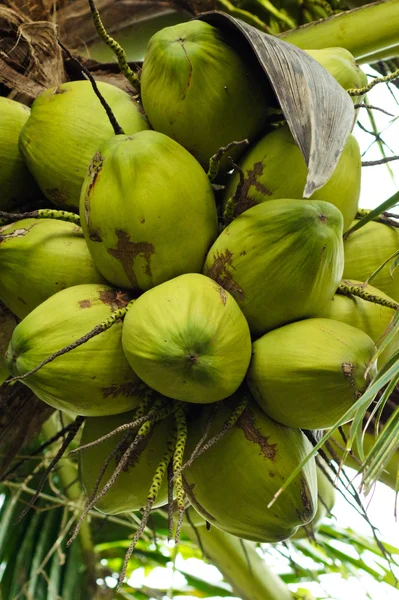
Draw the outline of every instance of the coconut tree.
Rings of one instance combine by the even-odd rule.
[[[87,503],[79,482],[78,454],[85,417],[53,410],[19,381],[9,382],[9,371],[0,363],[1,453],[0,561],[2,565],[0,588],[4,599],[25,598],[102,598],[227,597],[233,593],[244,600],[275,600],[313,597],[305,588],[322,575],[335,572],[344,577],[366,572],[375,580],[396,588],[395,559],[399,549],[384,542],[369,518],[363,502],[349,474],[341,467],[344,462],[359,471],[362,490],[370,493],[378,480],[397,490],[399,460],[398,409],[399,353],[395,340],[399,333],[398,300],[376,293],[368,286],[344,282],[339,287],[342,296],[353,302],[373,303],[391,312],[382,331],[376,334],[378,344],[379,370],[366,369],[371,383],[349,408],[343,408],[332,429],[325,431],[306,431],[310,449],[300,465],[289,474],[268,504],[271,509],[305,465],[318,453],[318,467],[328,486],[351,503],[369,526],[369,537],[338,525],[329,518],[316,526],[308,525],[302,534],[280,543],[266,544],[244,540],[209,524],[180,497],[156,508],[144,522],[140,510],[120,515],[101,513]],[[290,84],[299,89],[299,79],[283,70],[276,73],[266,56],[270,46],[255,32],[264,32],[299,48],[316,51],[337,45],[351,52],[359,64],[372,64],[382,76],[367,83],[346,86],[361,111],[367,109],[382,156],[381,162],[390,162],[372,116],[373,107],[359,97],[399,76],[396,63],[399,45],[399,1],[389,0],[368,5],[335,1],[282,2],[217,0],[213,2],[168,2],[98,3],[106,30],[121,41],[146,30],[145,39],[167,23],[185,21],[206,10],[223,11],[222,20],[239,29],[267,72],[288,123],[292,126],[308,167],[307,184],[321,187],[331,176],[332,168],[314,164],[312,131],[323,132],[323,120],[317,105],[304,107],[309,123],[301,132],[294,122],[286,87]],[[12,3],[12,7],[0,7],[3,55],[0,60],[0,93],[28,105],[50,86],[89,76],[112,83],[126,90],[138,90],[139,48],[125,44],[127,63],[119,45],[106,35],[96,8],[78,0],[69,4],[61,1],[49,7],[43,2]],[[343,238],[351,242],[370,223],[396,229],[397,217],[389,212],[399,201],[397,193],[370,211],[360,210]],[[185,569],[182,559],[193,558],[215,565],[225,578],[216,584]],[[117,55],[122,74],[116,62],[90,59],[84,47],[95,41],[98,31]],[[146,574],[164,567],[176,574],[172,583],[151,588],[133,578],[141,566]],[[0,304],[0,348],[5,350],[19,317]],[[376,283],[384,268],[393,274],[398,264],[398,246],[372,272],[366,271],[362,283]],[[29,217],[52,216],[55,212],[39,202]],[[319,483],[319,506],[328,517],[331,506]],[[336,131],[348,129],[349,109],[342,108]],[[181,528],[178,544],[170,544],[171,528]],[[300,582],[303,588],[293,594],[287,585]],[[105,327],[111,327],[125,309],[118,306],[119,311]],[[235,204],[225,224],[235,216]],[[2,224],[12,219],[1,213]],[[93,55],[101,59],[99,51],[93,46]],[[181,502],[187,510],[182,517]],[[323,180],[315,182],[321,171]]]

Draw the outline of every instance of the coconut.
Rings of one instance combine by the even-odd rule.
[[[254,59],[245,53],[244,47],[237,50],[232,47],[231,40],[218,29],[202,21],[195,20],[159,30],[150,40],[145,55],[141,77],[141,96],[146,113],[154,129],[171,137],[188,149],[207,170],[212,155],[231,142],[246,139],[252,140],[263,128],[271,95],[271,89],[260,67]],[[237,149],[230,154],[237,157],[239,153]],[[223,165],[227,168],[228,162],[224,161]]]
[[[82,189],[80,213],[82,225],[88,246],[97,267],[107,280],[115,285],[140,290],[146,290],[180,274],[201,271],[206,254],[217,235],[217,213],[211,184],[197,161],[180,145],[163,134],[152,131],[144,131],[132,136],[116,136],[103,145],[93,159]]]
[[[201,404],[215,402],[232,394],[243,381],[251,356],[251,340],[248,326],[244,316],[233,297],[214,281],[200,274],[186,274],[153,288],[136,300],[125,318],[123,328],[123,348],[127,359],[138,376],[151,387],[166,396],[174,399]]]
[[[336,478],[334,473],[323,459],[319,456],[317,460],[317,476],[318,498],[317,512],[313,520],[305,526],[300,527],[294,535],[292,539],[302,539],[315,536],[315,532],[325,518],[331,511],[335,505],[336,497],[336,492],[332,479]]]
[[[345,279],[352,279],[364,282],[375,271],[391,256],[399,250],[399,229],[374,221],[370,221],[360,229],[350,234],[344,243],[345,265],[343,275]],[[373,285],[399,303],[399,271],[397,268],[391,275],[391,269],[394,258],[371,280]],[[356,219],[353,224],[357,223]]]
[[[251,401],[244,412],[235,424],[217,443],[194,460],[192,464],[183,471],[184,485],[188,498],[195,509],[210,523],[221,529],[244,539],[272,543],[286,539],[295,533],[297,527],[309,522],[315,515],[317,503],[317,489],[315,461],[311,457],[293,481],[269,509],[268,504],[285,481],[311,450],[311,445],[300,430],[282,426],[270,419]],[[190,424],[186,459],[190,456],[196,444],[201,437],[209,417],[209,407]],[[223,402],[213,419],[209,436],[219,433],[230,414],[235,404],[240,399],[238,393],[236,397]]]
[[[29,118],[30,110],[27,106],[8,98],[0,97],[0,187],[1,191],[0,202],[0,210],[6,211],[12,210],[22,204],[28,203],[32,200],[41,196],[40,191],[32,177],[23,159],[18,146],[18,141],[21,129]]]
[[[288,426],[309,429],[322,429],[331,427],[346,413],[365,390],[376,372],[375,364],[367,371],[376,349],[372,340],[366,333],[352,326],[330,319],[316,318],[296,322],[267,333],[253,344],[253,354],[247,377],[247,383],[255,399],[264,412],[271,418]]]
[[[50,219],[24,219],[0,228],[0,300],[16,315],[22,319],[37,306],[55,293],[65,288],[85,283],[105,283],[104,279],[94,265],[86,244],[81,228],[72,223]]]
[[[83,416],[103,416],[125,412],[136,407],[140,400],[140,393],[144,386],[132,370],[124,356],[121,343],[122,323],[118,322],[109,329],[91,339],[84,344],[57,358],[23,380],[41,400],[57,409],[68,410]],[[127,305],[129,297],[124,293],[105,285],[87,284],[68,288],[53,295],[31,312],[14,330],[6,355],[6,365],[13,376],[23,375],[33,369],[48,357],[79,339],[110,316],[114,311]]]
[[[29,119],[21,131],[20,147],[26,162],[30,170],[43,193],[52,203],[62,207],[78,207],[81,187],[90,161],[99,146],[114,135],[114,131],[103,107],[95,94],[90,81],[75,81],[61,84],[47,90],[34,101]],[[98,89],[110,106],[118,122],[126,134],[132,134],[150,127],[138,103],[128,94],[119,88],[104,82],[97,82]]]
[[[216,281],[234,296],[247,319],[252,333],[258,335],[292,321],[315,315],[327,304],[337,288],[343,268],[342,216],[339,210],[328,202],[281,199],[254,206],[235,219],[220,235],[208,253],[203,272]]]
[[[331,300],[320,313],[319,316],[343,322],[353,326],[367,333],[376,344],[381,340],[395,314],[395,310],[391,308],[374,303],[352,295],[350,297],[340,294],[335,294]],[[384,351],[378,358],[378,365],[380,369],[399,348],[399,336],[395,336]],[[358,286],[368,293],[389,301],[394,302],[391,298],[376,288],[370,285],[363,287],[362,283],[358,281],[346,281],[342,282],[351,286]]]
[[[240,167],[244,174],[244,183],[241,189],[235,211],[236,216],[252,206],[269,200],[281,198],[302,198],[307,176],[307,166],[305,160],[288,127],[283,126],[261,138],[246,154],[240,163]],[[312,200],[321,200],[329,202],[339,208],[344,218],[344,231],[348,229],[357,212],[360,191],[361,169],[361,158],[359,146],[354,136],[350,134],[337,165],[329,181],[312,195]],[[225,193],[225,203],[233,196],[239,183],[239,176],[236,172],[232,177]]]
[[[104,513],[113,515],[139,510],[145,506],[148,494],[155,471],[167,448],[167,443],[173,428],[173,420],[169,418],[157,423],[138,446],[136,451],[118,477],[113,485],[96,505],[97,509]],[[126,431],[114,436],[94,447],[84,450],[80,453],[79,472],[80,482],[88,497],[92,494],[98,477],[105,461],[114,449],[122,440]],[[119,415],[104,417],[94,417],[86,419],[82,434],[81,445],[88,444],[109,433],[118,427],[135,419],[135,410]],[[98,490],[99,492],[110,478],[122,456],[132,442],[137,431],[135,430],[108,465],[100,482]],[[168,501],[168,487],[166,477],[153,508],[159,507]]]

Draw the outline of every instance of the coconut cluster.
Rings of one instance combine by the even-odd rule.
[[[89,81],[67,82],[45,92],[29,108],[0,97],[0,122],[8,124],[9,131],[1,136],[0,156],[1,210],[46,207],[33,217],[10,220],[0,228],[0,301],[20,320],[6,349],[12,326],[0,340],[5,369],[55,409],[86,417],[82,438],[80,476],[91,506],[111,515],[176,502],[180,511],[187,499],[207,522],[242,538],[270,542],[286,539],[314,518],[318,507],[318,483],[329,479],[317,472],[315,460],[309,460],[287,489],[269,509],[268,504],[290,474],[312,448],[303,431],[332,427],[363,393],[375,372],[375,344],[388,326],[399,298],[399,279],[390,277],[388,265],[375,280],[379,290],[361,283],[399,247],[399,230],[375,221],[343,239],[358,211],[361,159],[356,139],[350,135],[332,177],[309,201],[302,198],[307,173],[305,162],[287,126],[271,126],[274,96],[257,63],[235,51],[233,40],[205,22],[194,21],[161,30],[150,41],[142,70],[140,100],[105,82],[97,85],[124,133],[116,134]],[[314,56],[348,88],[365,83],[352,58],[334,47]],[[384,307],[357,296],[336,294],[343,277],[367,294],[387,300]],[[232,149],[233,164],[219,148],[247,139],[249,148],[237,143]],[[395,339],[378,360],[383,365],[399,346]],[[48,205],[62,209],[58,215]]]

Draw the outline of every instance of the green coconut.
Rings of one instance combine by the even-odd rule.
[[[280,199],[254,206],[235,219],[220,235],[208,253],[203,273],[216,281],[235,298],[247,319],[252,333],[258,335],[292,321],[316,315],[327,304],[337,288],[342,275],[343,263],[342,216],[339,210],[328,202]]]
[[[33,199],[41,197],[41,193],[29,171],[24,161],[18,146],[19,135],[22,128],[28,119],[30,114],[30,109],[26,106],[9,98],[0,97],[0,210],[10,211],[22,204],[28,203]]]
[[[354,56],[346,48],[336,47],[330,48],[304,50],[311,56],[331,74],[345,90],[365,87],[368,83],[367,76],[356,62]],[[361,101],[362,96],[356,96],[352,98],[355,104]]]
[[[20,148],[30,170],[45,196],[55,205],[63,207],[79,207],[80,190],[90,162],[95,152],[102,143],[115,134],[103,107],[95,94],[89,81],[76,81],[65,83],[47,90],[36,98],[32,106],[31,114],[20,134]],[[148,123],[138,103],[128,94],[116,86],[103,82],[97,82],[98,89],[110,106],[118,122],[127,135],[149,128]]]
[[[108,281],[118,286],[141,290],[147,290],[165,281],[184,273],[201,272],[207,251],[217,236],[217,215],[212,186],[198,162],[179,143],[156,131],[144,131],[132,136],[115,136],[103,145],[93,159],[82,189],[80,212],[82,225],[86,240],[96,266]]]
[[[244,181],[234,214],[238,215],[254,205],[274,199],[283,198],[302,198],[307,176],[307,167],[305,160],[288,127],[284,126],[268,134],[251,147],[239,164],[244,174]],[[358,143],[354,136],[350,134],[338,163],[329,181],[312,195],[312,200],[321,200],[329,202],[337,207],[342,212],[344,219],[344,232],[348,229],[357,212],[360,191],[361,169],[361,157]],[[239,176],[237,171],[232,177],[225,193],[225,204],[234,194],[239,183]]]
[[[149,41],[141,75],[141,96],[146,113],[154,129],[171,137],[188,149],[207,170],[210,158],[217,150],[233,141],[251,140],[258,135],[264,126],[271,94],[271,89],[260,67],[254,59],[246,54],[243,48],[238,51],[233,48],[228,38],[218,29],[202,21],[195,20],[159,30]],[[237,148],[232,154],[236,157],[240,154]],[[224,166],[229,166],[226,160]]]
[[[188,402],[205,404],[220,400],[232,394],[243,381],[251,356],[251,340],[248,326],[244,316],[233,297],[214,281],[200,274],[186,274],[164,283],[143,294],[131,307],[124,321],[122,340],[124,352],[133,369],[144,382],[167,397]]]
[[[155,471],[164,455],[167,448],[168,440],[173,429],[173,419],[169,418],[156,423],[150,433],[145,436],[134,455],[121,472],[113,485],[96,505],[97,510],[112,515],[140,510],[146,505],[147,497]],[[126,432],[115,435],[94,447],[84,450],[80,453],[79,472],[80,482],[88,497],[92,494],[98,477],[105,461],[115,448],[122,440]],[[135,410],[123,414],[104,417],[94,417],[86,419],[82,434],[81,445],[88,444],[109,433],[118,427],[135,419]],[[134,439],[137,429],[128,439],[109,464],[100,482],[98,490],[100,491],[110,478],[122,456]],[[167,479],[165,478],[154,506],[155,508],[167,503],[168,499]]]
[[[391,256],[399,250],[399,229],[375,221],[371,221],[358,230],[350,234],[344,243],[344,250],[345,262],[343,275],[345,279],[364,281],[386,261]],[[372,284],[399,303],[399,271],[397,268],[391,275],[391,269],[394,258],[372,279]],[[356,219],[353,224],[357,223]]]
[[[388,327],[395,314],[395,310],[391,308],[370,302],[353,295],[349,297],[341,294],[335,294],[331,300],[320,313],[319,316],[343,322],[353,326],[367,333],[373,341],[377,344]],[[389,344],[382,354],[378,358],[378,365],[380,369],[399,348],[399,336],[396,336]],[[373,286],[369,285],[363,288],[363,284],[358,281],[344,281],[347,285],[354,286],[361,286],[364,291],[389,301],[394,302],[391,298]]]
[[[18,319],[0,302],[0,384],[1,386],[10,375],[5,363],[5,353],[13,332],[17,324]]]
[[[270,419],[251,401],[234,426],[213,446],[198,457],[183,473],[185,491],[193,507],[210,523],[221,529],[244,539],[272,543],[286,539],[295,533],[299,526],[309,522],[315,515],[317,503],[317,488],[315,460],[311,458],[274,504],[268,509],[268,504],[292,472],[311,451],[311,445],[300,430],[282,426]],[[209,407],[200,416],[192,422],[189,431],[186,459],[190,456],[196,444],[202,436],[209,417]],[[238,399],[231,398],[220,406],[212,422],[209,437],[219,433]]]
[[[124,355],[121,342],[122,322],[117,322],[111,328],[44,366],[39,370],[22,381],[43,401],[57,409],[68,410],[83,416],[103,416],[125,412],[138,406],[144,385],[133,372]],[[6,365],[13,376],[24,375],[53,354],[79,339],[110,316],[115,310],[125,307],[130,299],[127,294],[105,285],[95,284],[85,284],[64,289],[46,300],[25,317],[14,330],[6,355]]]
[[[296,322],[267,333],[253,344],[253,354],[246,381],[255,399],[264,412],[271,418],[287,426],[309,429],[322,429],[331,427],[346,413],[365,390],[376,372],[375,364],[367,371],[376,349],[372,339],[364,332],[347,324],[330,319],[316,318]]]
[[[334,473],[323,459],[319,456],[316,463],[317,469],[317,476],[318,498],[317,511],[315,516],[311,522],[299,528],[292,538],[295,539],[305,539],[309,537],[314,537],[316,531],[322,522],[334,507],[336,499],[336,492],[335,487],[332,481],[335,477]]]
[[[24,219],[0,228],[0,300],[16,315],[22,319],[37,306],[55,293],[65,288],[85,283],[105,283],[104,279],[94,265],[83,235],[81,228],[71,223],[50,219]]]

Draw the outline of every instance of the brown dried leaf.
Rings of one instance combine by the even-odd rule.
[[[57,29],[55,25],[44,21],[34,22],[17,10],[0,6],[0,82],[9,90],[13,90],[10,96],[29,102],[49,87],[57,85],[66,80],[63,64],[62,54],[57,42]]]
[[[207,22],[235,36],[238,43],[248,44],[271,83],[286,118],[292,134],[302,152],[308,167],[307,180],[303,196],[307,198],[328,181],[336,166],[354,122],[354,108],[350,97],[337,82],[320,64],[302,50],[293,45],[258,30],[250,25],[221,12],[202,13],[198,18]]]

